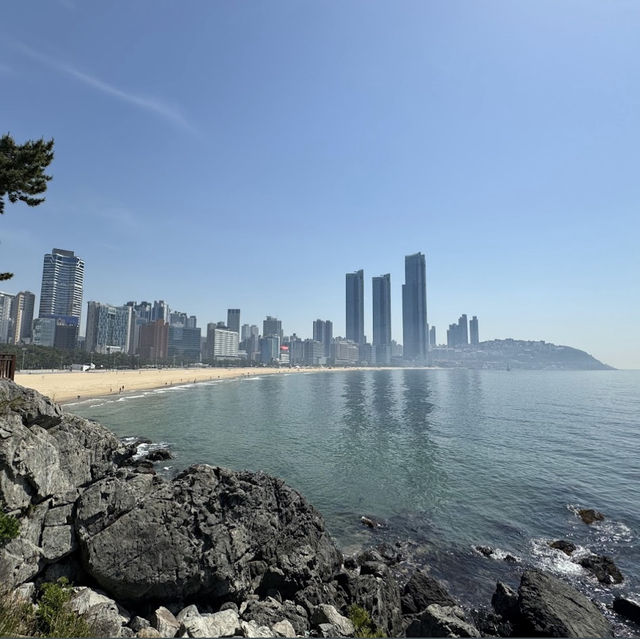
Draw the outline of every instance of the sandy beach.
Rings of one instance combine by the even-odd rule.
[[[249,376],[303,372],[319,369],[231,368],[169,368],[161,369],[117,370],[74,372],[16,373],[15,382],[25,387],[36,390],[58,402],[64,402],[95,397],[141,390],[145,390],[187,383],[201,382],[218,379],[226,379]]]

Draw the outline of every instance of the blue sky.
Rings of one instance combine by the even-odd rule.
[[[0,224],[0,269],[17,273],[3,291],[33,290],[39,297],[43,254],[54,247],[74,250],[86,260],[85,301],[94,300],[116,304],[164,298],[172,308],[198,316],[199,325],[225,319],[228,306],[242,308],[241,322],[260,324],[266,313],[282,318],[284,331],[309,336],[314,318],[333,319],[335,334],[344,334],[344,273],[363,268],[366,280],[367,335],[371,338],[371,276],[391,272],[394,338],[401,342],[401,291],[405,254],[421,251],[427,255],[428,315],[442,342],[447,325],[463,313],[479,316],[481,338],[541,339],[582,348],[613,366],[640,368],[640,221],[640,5],[637,0],[605,2],[585,0],[384,2],[373,0],[346,2],[208,2],[44,0],[26,3],[17,0],[4,3],[0,38],[0,127],[20,141],[41,136],[56,138],[47,202],[36,208],[8,204]]]

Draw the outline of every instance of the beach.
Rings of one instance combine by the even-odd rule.
[[[33,389],[58,402],[66,402],[74,400],[159,388],[181,384],[201,382],[220,379],[228,379],[249,376],[304,372],[322,369],[270,368],[247,368],[174,368],[154,369],[73,371],[16,373],[15,382],[27,388]]]

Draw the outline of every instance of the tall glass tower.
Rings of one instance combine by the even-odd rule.
[[[84,273],[84,261],[75,255],[73,251],[62,250],[54,248],[50,254],[45,254],[44,259],[39,314],[39,318],[48,317],[75,318],[79,321],[81,316]]]
[[[405,360],[421,363],[427,363],[428,353],[426,282],[426,263],[424,254],[418,253],[405,257],[405,283],[402,288],[403,312],[403,355]]]
[[[346,339],[360,344],[364,343],[364,275],[362,269],[353,273],[346,273]]]
[[[375,362],[381,364],[389,364],[391,360],[391,295],[390,274],[372,278],[373,324],[373,346],[375,350]]]

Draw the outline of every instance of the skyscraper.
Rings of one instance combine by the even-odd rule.
[[[281,320],[271,316],[267,316],[265,320],[263,320],[263,337],[278,336],[281,340],[283,336],[282,325]],[[279,350],[279,343],[278,348]]]
[[[389,364],[391,360],[391,295],[390,274],[372,278],[373,322],[373,345],[375,353],[375,359],[376,363],[380,363]]]
[[[112,305],[91,301],[88,303],[85,348],[86,352],[109,353],[120,352],[125,353],[129,352],[130,341],[132,333],[133,307],[126,305],[117,307]]]
[[[429,336],[429,342],[431,347],[435,347],[436,345],[436,327],[435,325],[430,327]]]
[[[328,358],[330,354],[331,344],[333,337],[333,326],[330,320],[325,321],[318,319],[313,322],[313,340],[322,343],[324,348],[324,355]]]
[[[427,320],[426,279],[426,263],[424,254],[417,253],[405,257],[405,283],[402,288],[403,312],[403,352],[405,360],[425,363],[428,356]]]
[[[478,321],[477,316],[473,316],[469,323],[470,331],[470,341],[471,345],[478,346],[479,344],[479,332]]]
[[[227,325],[228,329],[237,333],[240,334],[240,309],[228,309],[227,314]]]
[[[355,272],[346,274],[346,339],[360,344],[364,342],[364,278],[363,269]]]
[[[80,319],[82,303],[84,271],[84,262],[71,251],[63,250],[54,248],[50,254],[45,254],[44,259],[41,294],[39,312],[39,317],[47,317],[66,318],[71,317]]]
[[[468,345],[469,341],[468,336],[468,320],[466,314],[462,314],[459,318],[458,323],[458,333],[459,345]]]
[[[29,291],[20,291],[14,298],[11,310],[11,318],[13,321],[13,343],[17,344],[32,338],[32,326],[35,302],[35,295]]]

